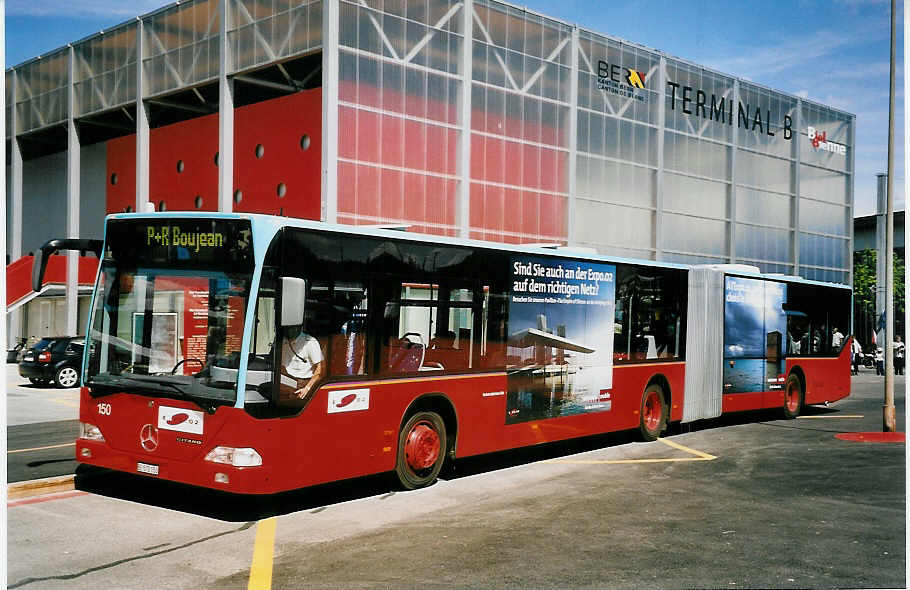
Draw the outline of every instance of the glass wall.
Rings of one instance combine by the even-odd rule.
[[[322,49],[338,53],[338,80],[325,102],[338,110],[338,130],[324,140],[338,160],[322,164],[337,169],[336,207],[322,206],[344,224],[404,223],[414,231],[519,243],[566,243],[620,256],[692,263],[737,262],[826,281],[851,280],[854,116],[692,64],[654,50],[593,32],[494,0],[333,0],[226,0],[226,27],[222,27],[221,0],[190,0],[174,4],[73,44],[75,78],[70,82],[68,50],[62,49],[16,67],[17,91],[11,97],[7,72],[8,108],[16,108],[20,135],[52,128],[67,119],[67,91],[74,84],[77,117],[115,111],[136,100],[137,64],[143,64],[144,96],[158,98],[213,82],[220,73],[219,43],[226,35],[229,76],[273,66]],[[325,15],[328,6],[338,14],[338,31],[323,39]]]

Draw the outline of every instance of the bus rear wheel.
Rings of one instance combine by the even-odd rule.
[[[802,389],[802,385],[797,375],[791,374],[787,379],[785,386],[784,405],[784,417],[787,419],[794,419],[800,414],[804,401],[804,393]]]
[[[640,432],[644,441],[653,441],[657,439],[661,433],[665,430],[667,422],[667,407],[663,390],[658,384],[650,384],[643,393],[640,411]]]
[[[402,486],[408,490],[418,489],[432,484],[436,479],[444,463],[447,444],[445,426],[441,417],[434,412],[422,411],[414,414],[409,418],[399,433],[396,473]]]

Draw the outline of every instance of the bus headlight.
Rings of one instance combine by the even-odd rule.
[[[99,428],[93,424],[80,422],[80,427],[79,438],[97,441],[100,442],[104,442],[105,440]]]
[[[262,465],[262,459],[258,452],[252,448],[237,448],[222,446],[218,446],[213,449],[205,456],[205,460],[210,462],[227,464],[236,467],[250,467]]]

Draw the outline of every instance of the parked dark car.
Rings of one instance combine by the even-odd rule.
[[[18,338],[15,345],[7,350],[7,363],[18,363],[23,350],[27,341],[25,338]]]
[[[79,384],[84,345],[84,336],[67,336],[65,337],[50,337],[41,339],[24,353],[18,366],[20,375],[29,379],[33,384],[44,385],[53,382],[57,387],[66,388],[74,387]]]

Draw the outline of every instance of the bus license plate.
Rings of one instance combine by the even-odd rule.
[[[159,475],[159,466],[157,465],[138,462],[137,465],[137,470],[138,472],[156,476]]]

